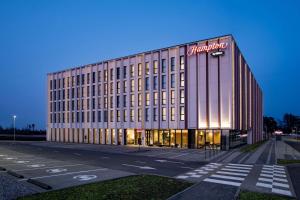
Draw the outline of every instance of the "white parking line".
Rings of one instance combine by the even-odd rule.
[[[218,183],[228,185],[236,186],[240,186],[241,184],[241,183],[229,181],[226,181],[214,179],[207,178],[203,180],[207,182]]]
[[[71,172],[62,174],[50,175],[47,176],[33,177],[29,179],[38,179],[47,178],[61,176],[69,175],[73,174],[84,173],[98,171],[102,170],[103,171],[107,170],[107,168],[98,168],[100,169],[88,170],[75,172]],[[24,181],[28,179],[23,179],[19,181]]]

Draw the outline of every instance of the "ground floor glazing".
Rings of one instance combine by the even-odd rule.
[[[47,140],[50,141],[66,142],[79,143],[105,144],[116,145],[134,145],[153,146],[162,147],[185,148],[209,149],[218,150],[226,150],[228,149],[244,143],[247,141],[247,136],[240,131],[213,129],[205,129],[201,130],[191,129],[119,129],[93,129],[71,128],[50,128],[47,134]]]

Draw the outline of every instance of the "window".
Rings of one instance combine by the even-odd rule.
[[[113,78],[113,68],[111,68],[110,71],[110,79],[112,82]]]
[[[91,96],[90,95],[90,88],[91,87],[87,86],[87,97]],[[74,98],[73,96],[72,98]],[[74,91],[73,90],[73,92],[74,92]]]
[[[145,80],[145,89],[146,91],[149,90],[149,77],[146,77]]]
[[[184,87],[184,73],[180,73],[180,86],[183,87]]]
[[[130,106],[133,107],[134,105],[134,95],[132,93],[130,96]]]
[[[117,67],[116,70],[116,77],[118,81],[120,78],[120,67]]]
[[[166,92],[162,92],[162,105],[166,105]]]
[[[111,96],[110,99],[110,108],[113,108],[113,96]]]
[[[85,83],[85,77],[83,73],[81,76],[81,84],[84,85]]]
[[[108,75],[107,70],[104,70],[104,81],[108,81],[107,80]]]
[[[52,80],[50,80],[50,90],[52,90]]]
[[[153,105],[156,106],[158,101],[158,94],[159,93],[155,92],[153,94]]]
[[[171,88],[175,88],[175,74],[171,74]]]
[[[134,65],[130,65],[130,77],[134,77]]]
[[[123,93],[126,93],[127,89],[127,81],[123,81]]]
[[[85,116],[83,111],[82,113],[81,111],[81,121],[83,124],[85,120],[83,119],[85,119],[84,116]]]
[[[102,81],[101,80],[101,71],[98,71],[98,82]]]
[[[101,122],[101,111],[98,111],[98,122]]]
[[[107,97],[104,97],[104,108],[107,108],[108,106],[108,101]]]
[[[184,95],[185,97],[184,91],[182,88],[180,91],[180,104],[184,104],[185,100],[185,98]]]
[[[127,76],[127,67],[125,66],[123,66],[123,78],[125,79]]]
[[[119,108],[120,106],[120,96],[117,96],[116,101],[116,107]]]
[[[117,110],[117,122],[120,122],[121,121],[120,110]]]
[[[180,70],[184,70],[185,66],[184,56],[180,56]]]
[[[150,73],[150,71],[149,62],[146,62],[145,65],[145,75],[149,75]]]
[[[158,78],[159,77],[155,76],[153,78],[153,89],[156,90],[157,90],[158,84]]]
[[[132,108],[130,111],[130,121],[133,122],[134,122],[134,110]]]
[[[93,98],[92,101],[92,109],[95,109],[95,98]]]
[[[77,86],[81,85],[80,84],[80,75],[77,75],[76,82],[77,82]]]
[[[101,85],[99,83],[98,88],[98,96],[102,95],[101,94]]]
[[[126,122],[127,122],[127,110],[123,110],[123,121]]]
[[[145,108],[145,121],[149,121],[149,108]]]
[[[127,102],[126,99],[126,95],[123,95],[123,107],[126,107]]]
[[[98,109],[101,109],[101,98],[99,96],[98,101]]]
[[[112,109],[110,112],[110,122],[113,122],[114,114]]]
[[[171,104],[174,105],[175,103],[175,91],[173,89],[171,92]]]
[[[107,122],[108,120],[108,111],[104,111],[104,122]]]
[[[166,72],[166,59],[162,59],[161,68],[162,66],[161,72],[164,73]]]
[[[117,94],[120,94],[121,87],[120,82],[117,82]]]
[[[141,122],[142,118],[142,109],[140,107],[138,110],[138,122]]]
[[[92,83],[95,83],[96,76],[95,78],[96,74],[94,71],[92,74]]]
[[[156,60],[154,61],[153,62],[153,73],[156,74],[158,73],[158,61]]]
[[[141,76],[142,74],[142,64],[140,62],[138,65],[138,76]]]
[[[88,73],[87,76],[87,84],[90,84],[90,73]],[[73,80],[71,81],[73,82]],[[71,84],[73,85],[73,83]]]
[[[166,75],[162,75],[162,89],[166,89]]]
[[[113,94],[113,88],[114,90],[113,86],[113,82],[111,82],[110,85],[110,94]]]
[[[171,107],[171,121],[175,121],[175,108],[173,107]]]
[[[95,111],[93,111],[92,114],[92,122],[95,122]]]
[[[138,91],[141,91],[142,89],[142,82],[140,77],[138,80]]]
[[[87,115],[87,122],[90,122],[90,112],[88,110]],[[73,115],[75,113],[72,113],[72,117]]]
[[[162,109],[162,121],[166,121],[166,108],[164,106]]]
[[[141,106],[142,100],[142,96],[140,92],[138,95],[138,106]]]
[[[95,96],[95,85],[93,85],[92,88],[92,96]]]
[[[150,95],[151,94],[147,93],[145,95],[145,105],[148,106],[150,105]]]
[[[107,84],[107,83],[104,83],[104,95],[107,95],[107,89],[108,91]]]
[[[180,109],[180,120],[183,121],[184,121],[185,115],[185,111],[183,106],[181,106]]]
[[[175,57],[171,57],[171,71],[175,71]]]
[[[157,108],[153,108],[153,121],[157,121]]]
[[[134,83],[134,79],[132,79],[131,82],[131,86],[130,91],[133,92],[134,92],[134,85],[135,87]]]

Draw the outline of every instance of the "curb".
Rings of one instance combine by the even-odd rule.
[[[44,189],[49,190],[53,188],[49,185],[39,181],[32,179],[28,179],[27,182],[28,182]]]

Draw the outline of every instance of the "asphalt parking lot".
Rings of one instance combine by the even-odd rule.
[[[153,174],[173,177],[177,175],[198,167],[206,163],[198,162],[187,162],[169,159],[163,159],[155,157],[149,157],[136,155],[118,154],[114,152],[113,153],[80,149],[66,149],[64,148],[29,145],[26,143],[17,142],[14,144],[10,142],[0,142],[0,178],[4,176],[9,178],[18,183],[34,191],[30,193],[40,192],[59,189],[94,182],[112,179],[137,174]],[[12,199],[17,196],[13,196],[13,198],[3,198],[6,199]],[[24,195],[29,194],[24,192]],[[5,190],[11,190],[6,188]],[[1,191],[0,198],[1,200]]]

